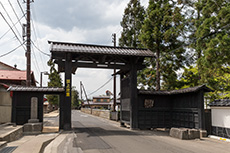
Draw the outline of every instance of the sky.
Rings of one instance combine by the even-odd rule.
[[[49,67],[47,65],[47,61],[51,58],[43,53],[50,54],[48,40],[55,41],[79,43],[113,46],[112,39],[112,34],[117,33],[117,43],[120,36],[122,29],[120,25],[124,11],[128,4],[129,0],[57,0],[53,1],[41,0],[35,0],[31,4],[31,36],[32,42],[31,61],[31,68],[35,75],[35,78],[38,82],[37,86],[40,86],[40,76],[41,72],[49,71]],[[22,25],[26,23],[26,18],[22,16],[26,11],[26,3],[22,2],[25,0],[0,0],[0,61],[12,66],[16,64],[18,69],[22,70],[26,70],[25,45],[20,45],[23,43],[22,30]],[[79,92],[80,81],[82,81],[89,97],[95,96],[104,95],[106,90],[113,92],[113,82],[112,80],[102,88],[96,92],[93,92],[105,84],[112,76],[113,70],[97,69],[86,69],[77,69],[76,74],[72,76],[72,84]],[[43,86],[47,86],[48,76],[43,74]],[[141,0],[141,5],[146,8],[148,5],[148,0]],[[121,92],[120,89],[119,77],[117,77],[117,93]],[[2,57],[1,56],[11,51],[14,52]],[[63,72],[61,75],[63,81],[64,79]],[[9,25],[13,27],[13,31],[10,29]]]

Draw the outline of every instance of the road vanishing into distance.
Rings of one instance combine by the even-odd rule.
[[[230,153],[230,143],[216,140],[209,138],[193,140],[181,140],[174,138],[170,137],[168,132],[156,131],[144,130],[146,131],[138,130],[131,130],[120,126],[119,122],[112,121],[104,119],[87,114],[81,112],[77,110],[72,110],[72,122],[74,137],[69,144],[64,148],[80,148],[85,153]]]

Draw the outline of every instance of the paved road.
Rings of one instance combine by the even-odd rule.
[[[153,131],[132,131],[126,128],[119,127],[119,123],[96,117],[73,110],[72,113],[72,122],[74,130],[76,135],[71,144],[70,142],[71,147],[80,147],[84,153],[210,153],[214,152],[223,153],[230,153],[230,143],[211,139],[209,138],[201,140],[181,140],[169,137],[167,132]]]

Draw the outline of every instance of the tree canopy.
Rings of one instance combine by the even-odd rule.
[[[56,69],[55,68],[55,63],[51,60],[50,59],[47,63],[49,67],[50,66],[49,78],[48,87],[63,87],[62,81],[60,76]],[[57,106],[59,103],[58,104],[59,100],[58,96],[54,95],[47,95],[48,102],[52,104]]]
[[[178,2],[174,2],[167,0],[150,0],[149,5],[147,9],[146,17],[143,25],[142,26],[141,32],[139,37],[144,46],[153,51],[156,55],[156,61],[147,61],[149,68],[148,66],[149,71],[145,70],[147,73],[142,76],[147,78],[144,80],[149,80],[146,85],[151,86],[156,86],[155,90],[161,90],[161,83],[164,89],[174,89],[176,84],[177,76],[176,71],[183,67],[185,59],[184,54],[185,56],[185,50],[183,47],[182,34],[184,27],[183,23],[184,19],[183,15],[180,13],[181,9]],[[155,77],[156,82],[155,84],[153,80],[149,77]],[[155,70],[156,74],[151,73]]]
[[[184,1],[180,0],[149,0],[149,4],[146,10],[141,6],[139,1],[131,0],[126,9],[121,24],[123,30],[119,41],[120,46],[133,47],[144,47],[149,49],[156,54],[156,58],[151,60],[145,59],[146,68],[141,71],[138,76],[138,82],[141,88],[149,87],[148,88],[157,90],[164,89],[168,90],[173,89],[177,89],[189,87],[205,84],[214,90],[214,92],[209,94],[212,98],[230,98],[230,83],[229,79],[230,75],[230,56],[229,52],[230,48],[230,1],[226,0],[188,0]]]
[[[123,29],[122,30],[121,36],[119,40],[119,46],[124,47],[132,47],[137,48],[141,47],[141,44],[138,38],[139,33],[144,20],[145,11],[143,6],[141,6],[140,1],[141,0],[130,0],[127,7],[125,8],[124,13],[122,20],[120,24],[121,25]]]

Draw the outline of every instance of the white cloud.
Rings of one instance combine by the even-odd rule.
[[[117,38],[119,38],[121,29],[120,24],[124,10],[130,0],[97,0],[99,1],[89,0],[85,1],[81,0],[71,0],[47,1],[42,0],[32,3],[32,17],[37,36],[35,37],[33,30],[32,33],[32,41],[44,52],[50,54],[49,49],[48,40],[93,44],[106,45],[112,45],[111,38],[112,33],[117,33]],[[92,92],[105,83],[111,76],[114,70],[92,69],[78,69],[75,75],[72,75],[73,79],[73,85],[79,89],[79,81],[83,81],[83,82],[88,93]],[[49,57],[41,53],[33,47],[34,51],[32,53],[32,69],[35,73],[36,80],[40,81],[40,72],[49,71],[47,64]],[[21,47],[13,53],[0,59],[3,62],[12,66],[17,63],[18,68],[24,70],[26,69],[26,61],[24,49]],[[0,39],[0,55],[1,55],[13,49],[19,45],[19,44],[11,30],[7,35]],[[17,19],[9,5],[8,0],[0,0],[8,11],[13,21],[17,21]],[[0,15],[0,21],[1,25],[0,32],[0,38],[9,28]],[[107,89],[113,92],[112,81],[109,84],[94,94],[95,95],[104,94]],[[17,2],[11,1],[19,16],[23,15],[22,14]],[[47,85],[48,76],[43,76],[43,85]],[[141,4],[147,6],[149,0],[141,0]],[[9,20],[0,5],[0,11],[4,13],[3,15]],[[17,24],[17,28],[21,33],[21,28],[20,24]],[[20,1],[23,8],[25,9],[25,4]],[[117,93],[119,93],[119,85],[117,88]],[[21,23],[25,23],[25,19],[23,19]],[[119,79],[117,79],[117,84],[119,84]],[[33,55],[33,53],[36,57],[36,60]],[[19,39],[22,40],[21,36]]]

